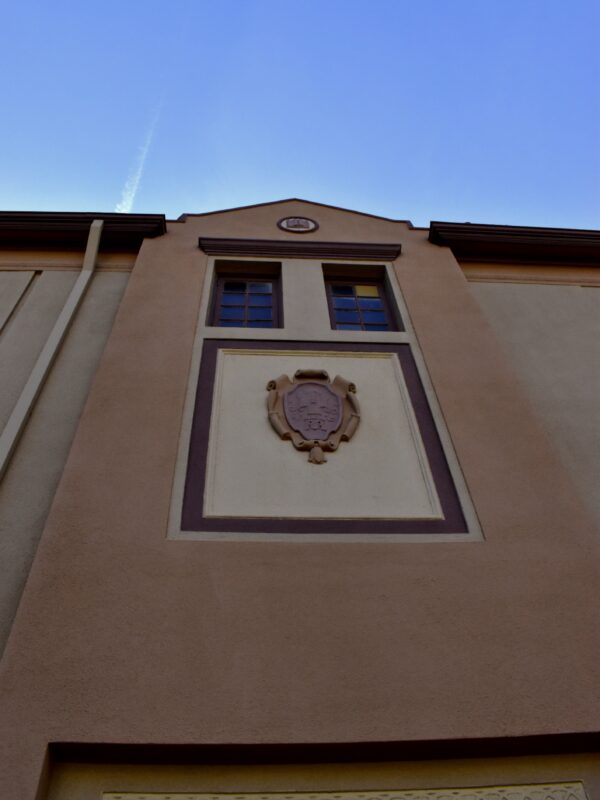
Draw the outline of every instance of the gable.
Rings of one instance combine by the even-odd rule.
[[[288,240],[342,241],[349,242],[396,242],[400,232],[413,226],[407,221],[397,221],[349,210],[298,199],[290,199],[282,201],[195,215],[184,215],[181,221],[200,235],[211,236],[228,236]],[[278,227],[278,221],[288,217],[308,218],[316,222],[318,226],[315,230],[305,233],[285,231]]]

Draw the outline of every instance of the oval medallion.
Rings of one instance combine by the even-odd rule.
[[[317,222],[309,218],[301,217],[287,217],[279,220],[277,224],[279,228],[287,232],[300,233],[305,233],[312,232],[318,229],[319,226]]]

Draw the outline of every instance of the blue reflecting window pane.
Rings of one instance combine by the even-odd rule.
[[[384,310],[383,302],[381,299],[363,298],[359,298],[359,308],[367,310]]]
[[[246,327],[255,328],[272,328],[273,326],[272,321],[264,320],[259,321],[255,321],[249,320]]]
[[[224,327],[243,327],[244,325],[242,320],[228,320],[220,319],[217,325]]]
[[[389,326],[387,324],[385,325],[375,325],[367,324],[366,326],[365,324],[365,329],[371,331],[382,331],[389,330]]]
[[[246,292],[246,281],[224,281],[224,292]]]
[[[267,294],[257,294],[253,295],[248,295],[248,301],[250,306],[260,306],[271,307],[272,303],[272,299],[271,295]]]
[[[334,313],[336,322],[341,323],[360,323],[360,317],[358,312],[354,311],[336,310]]]
[[[244,306],[246,298],[246,294],[223,293],[221,301],[222,305],[227,306]]]
[[[384,311],[364,311],[362,315],[364,323],[377,324],[386,324],[386,317]]]
[[[272,308],[248,308],[248,320],[272,320]]]
[[[272,291],[272,283],[260,282],[253,282],[248,284],[248,291],[251,293],[260,293],[264,294],[266,293],[270,294]]]
[[[222,307],[220,311],[220,317],[223,319],[243,319],[244,313],[244,309],[235,307]]]
[[[360,325],[350,324],[337,324],[335,329],[342,330],[361,330],[361,326]]]
[[[332,294],[338,296],[354,296],[354,290],[352,285],[333,285],[331,288]]]
[[[333,297],[333,305],[335,309],[356,309],[356,300],[353,298],[337,297]]]

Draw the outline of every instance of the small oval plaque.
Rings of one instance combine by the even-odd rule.
[[[299,233],[306,233],[316,231],[319,226],[317,222],[312,219],[303,217],[287,217],[279,220],[277,224],[279,228],[288,232]]]

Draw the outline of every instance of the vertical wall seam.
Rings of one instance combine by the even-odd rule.
[[[25,285],[14,303],[12,308],[4,320],[0,324],[0,337],[5,333],[23,305],[27,297],[30,293],[35,283],[41,272],[32,270],[32,274],[29,280]],[[1,272],[11,272],[11,270],[4,270]]]

